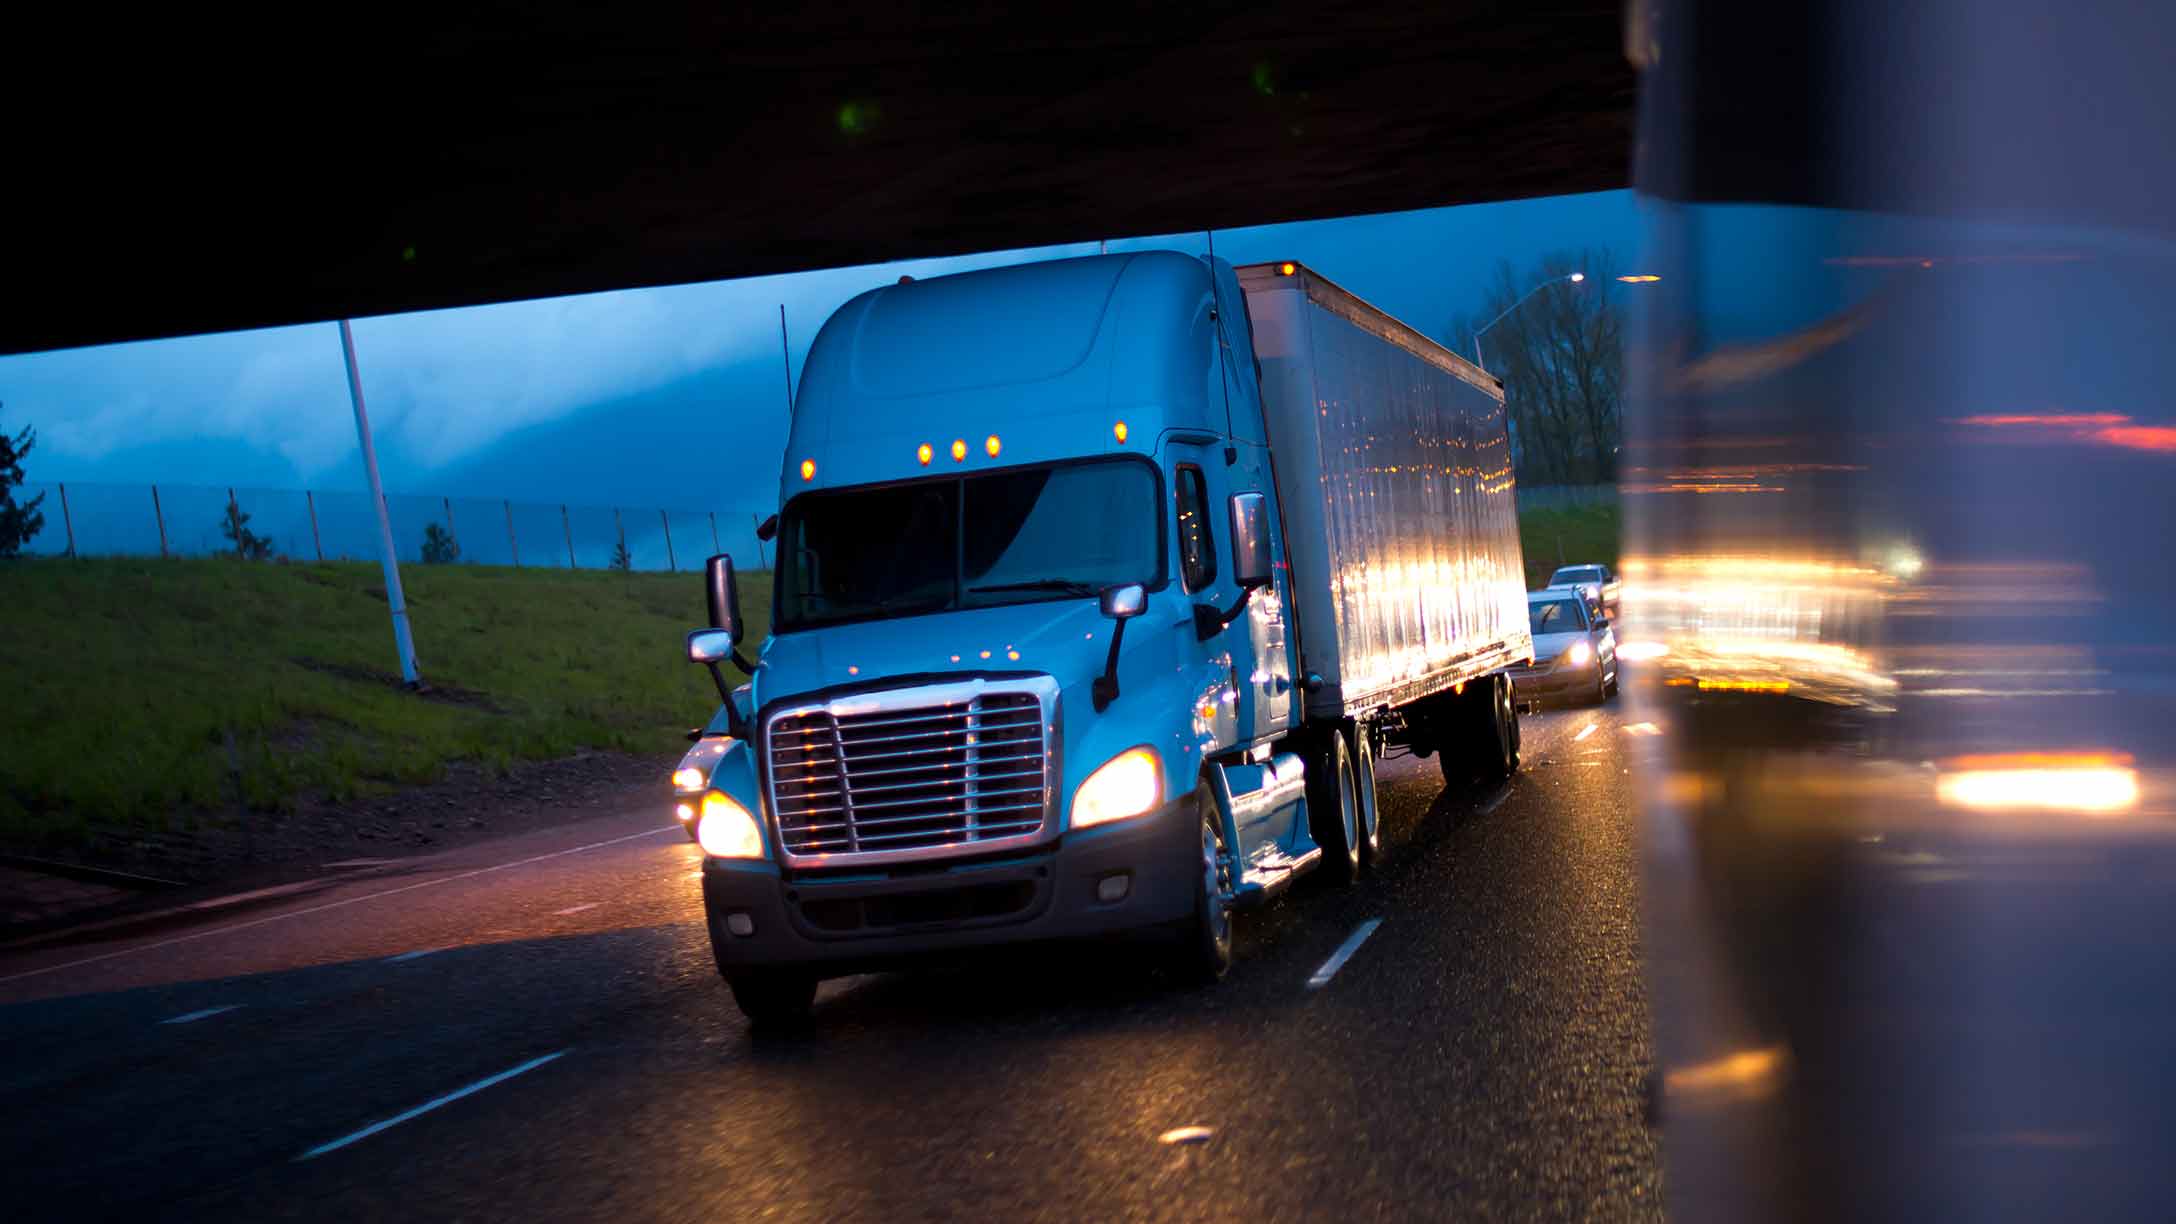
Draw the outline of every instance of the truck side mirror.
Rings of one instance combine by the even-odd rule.
[[[730,660],[744,675],[753,675],[755,667],[738,649],[746,631],[738,600],[737,585],[730,555],[718,554],[707,559],[705,567],[706,604],[711,627],[689,633],[687,640],[687,658],[708,668],[727,712],[735,736],[746,738],[747,727],[736,706],[719,664]]]
[[[1146,590],[1140,583],[1106,586],[1099,594],[1099,607],[1102,614],[1114,621],[1104,673],[1096,678],[1091,685],[1091,700],[1096,711],[1101,712],[1118,696],[1117,664],[1126,621],[1139,616],[1146,611]]]
[[[730,555],[718,554],[707,559],[705,570],[707,608],[710,627],[727,632],[734,647],[741,642],[744,633],[737,592],[737,583]]]
[[[1244,492],[1233,495],[1230,500],[1231,536],[1235,580],[1243,590],[1270,585],[1273,576],[1265,494],[1258,492]]]
[[[1140,615],[1145,609],[1145,589],[1140,583],[1105,587],[1099,594],[1099,609],[1105,617],[1121,621]]]
[[[766,518],[757,528],[755,534],[759,541],[768,542],[776,538],[778,527],[778,516],[774,513]]]

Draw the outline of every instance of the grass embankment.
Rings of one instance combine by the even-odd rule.
[[[225,740],[232,731],[244,794],[253,809],[284,810],[305,796],[338,800],[435,778],[449,761],[467,760],[501,768],[521,759],[557,759],[587,748],[670,753],[687,727],[708,719],[717,697],[705,672],[683,661],[682,636],[703,619],[700,575],[408,565],[402,572],[426,695],[401,692],[381,572],[372,564],[270,565],[228,560],[21,560],[0,565],[0,676],[6,676],[0,719],[0,839],[15,847],[66,842],[93,825],[163,827],[205,812],[232,813],[234,803]],[[740,584],[754,645],[767,623],[769,578],[750,574]]]
[[[1621,507],[1611,504],[1534,510],[1520,514],[1520,533],[1528,589],[1540,588],[1558,566],[1566,564],[1599,563],[1616,566],[1620,559]]]

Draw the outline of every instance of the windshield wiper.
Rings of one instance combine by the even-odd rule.
[[[1013,591],[1051,591],[1083,596],[1091,596],[1099,594],[1099,588],[1091,584],[1076,580],[1052,578],[997,584],[972,586],[967,588],[968,593],[989,593]]]

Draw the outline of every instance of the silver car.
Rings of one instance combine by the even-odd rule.
[[[1594,615],[1585,592],[1577,587],[1563,586],[1528,592],[1527,601],[1535,652],[1533,664],[1511,670],[1515,694],[1528,700],[1565,695],[1598,704],[1616,693],[1618,686],[1616,643],[1609,619]]]
[[[1596,563],[1563,565],[1550,576],[1548,587],[1578,587],[1591,604],[1599,605],[1604,616],[1617,616],[1622,582],[1609,566]]]

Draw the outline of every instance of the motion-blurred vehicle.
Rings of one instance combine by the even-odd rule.
[[[1570,697],[1600,704],[1618,691],[1616,643],[1610,619],[1595,615],[1583,589],[1574,586],[1552,587],[1527,593],[1529,625],[1534,645],[1534,662],[1512,670],[1513,689],[1523,699]]]
[[[1582,564],[1559,567],[1550,577],[1547,587],[1578,587],[1590,603],[1598,605],[1605,616],[1616,617],[1620,610],[1621,579],[1610,567],[1600,564]]]
[[[718,678],[728,660],[754,677],[748,702],[726,701],[689,760],[708,927],[717,964],[744,1013],[759,1022],[799,1019],[822,979],[1000,944],[1082,937],[1147,937],[1181,976],[1213,981],[1230,966],[1233,911],[1261,903],[1310,870],[1349,880],[1375,855],[1374,760],[1390,742],[1441,755],[1447,780],[1507,776],[1518,765],[1519,725],[1507,669],[1531,659],[1501,383],[1295,262],[1244,267],[1160,251],[1056,261],[885,285],[841,306],[815,338],[796,399],[782,473],[772,631],[757,665],[741,656],[738,599],[728,556],[706,566],[712,628],[689,635],[689,656]],[[1446,438],[1460,439],[1458,479],[1444,480]]]

